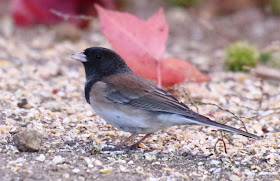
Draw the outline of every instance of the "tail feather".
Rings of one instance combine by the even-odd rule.
[[[214,127],[222,130],[229,131],[235,133],[237,133],[244,136],[249,137],[256,139],[260,139],[260,137],[256,135],[250,133],[230,126],[224,125],[224,124],[213,121],[210,119],[201,115],[197,114],[196,118],[191,118],[191,121],[194,123],[201,125]]]

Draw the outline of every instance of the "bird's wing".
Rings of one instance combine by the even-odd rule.
[[[137,76],[129,77],[125,75],[118,75],[121,76],[122,81],[114,80],[115,79],[119,79],[120,77],[114,78],[108,78],[106,82],[107,86],[105,90],[105,94],[107,99],[113,102],[131,106],[141,109],[149,111],[154,111],[170,113],[185,115],[195,113],[189,109],[186,105],[180,102],[174,97],[169,93],[163,90],[158,88],[146,80],[142,78]]]

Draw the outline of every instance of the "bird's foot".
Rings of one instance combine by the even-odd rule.
[[[117,147],[106,147],[102,148],[102,151],[121,151],[122,149],[122,147],[121,147],[115,146]]]
[[[134,145],[129,145],[125,147],[126,149],[131,150],[136,150],[138,148],[139,144],[132,144]]]

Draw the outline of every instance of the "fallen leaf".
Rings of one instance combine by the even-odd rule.
[[[162,61],[161,66],[162,83],[165,85],[171,85],[185,81],[188,82],[200,82],[209,81],[210,79],[209,77],[201,73],[197,68],[187,61],[181,59],[175,58],[167,58]]]
[[[162,58],[165,51],[166,43],[168,35],[168,25],[165,20],[163,9],[159,9],[152,17],[147,20],[142,20],[128,13],[109,10],[104,9],[98,5],[95,5],[98,13],[103,33],[110,43],[115,51],[123,58],[131,69],[137,74],[148,79],[157,80],[159,85],[162,83],[164,85],[172,85],[183,81],[200,82],[209,80],[209,78],[201,73],[192,65],[188,62],[177,58],[170,58],[164,59]]]

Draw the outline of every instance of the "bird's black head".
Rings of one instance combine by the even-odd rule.
[[[80,52],[72,55],[72,58],[78,60],[83,63],[85,70],[87,78],[88,79],[99,79],[112,75],[126,72],[130,70],[124,61],[118,54],[113,51],[112,50],[100,47],[92,47]]]

